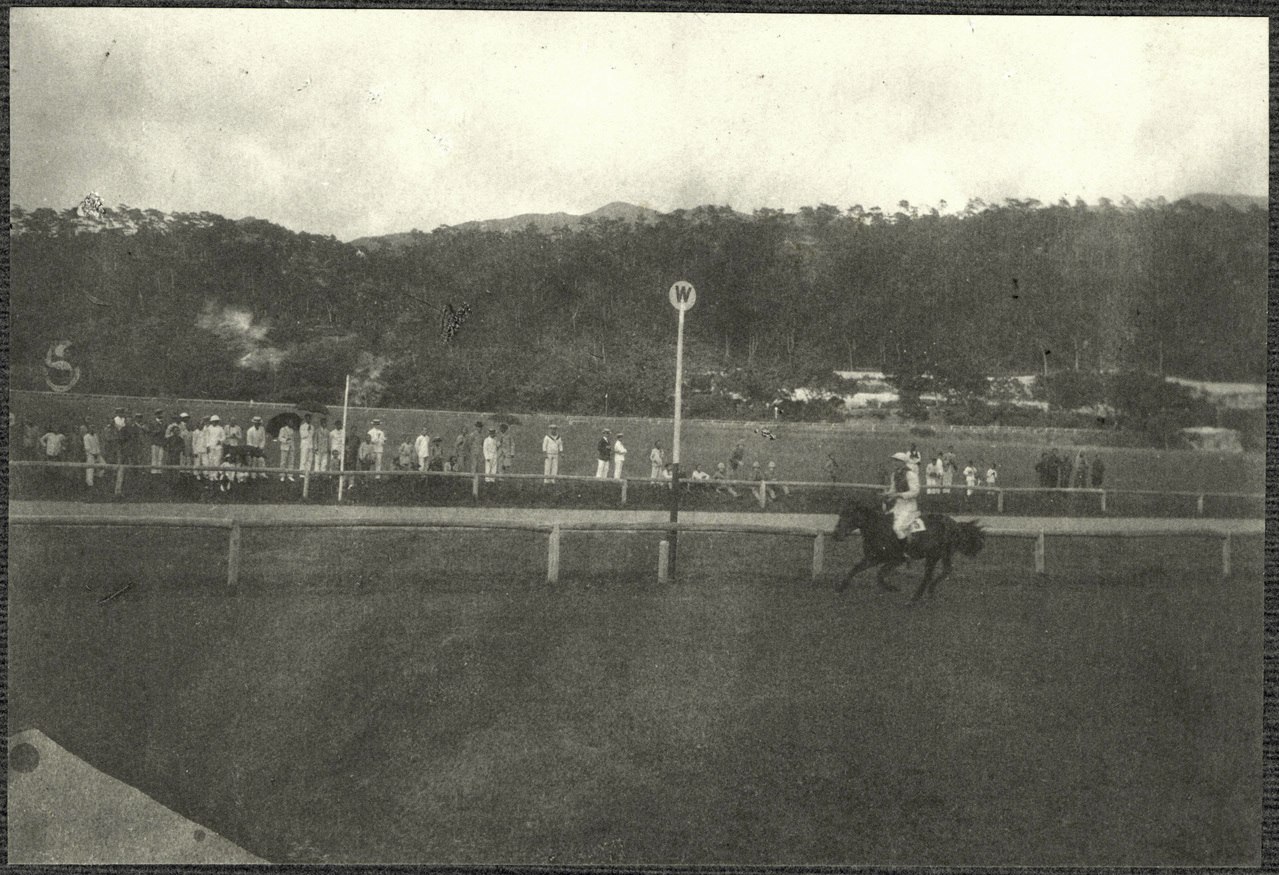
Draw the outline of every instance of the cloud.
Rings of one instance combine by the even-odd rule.
[[[197,320],[197,326],[239,347],[243,353],[237,364],[249,370],[259,371],[279,365],[287,355],[284,351],[267,343],[269,326],[255,322],[251,313],[243,309],[230,306],[217,307],[209,302]]]
[[[726,202],[744,210],[830,202],[893,205],[899,200],[1123,195],[1172,197],[1219,183],[1246,193],[1263,194],[1268,180],[1268,48],[1266,19],[664,14],[458,11],[22,8],[11,11],[11,199],[24,207],[71,206],[91,188],[108,200],[162,209],[260,216],[297,230],[351,237],[539,211],[586,211],[614,200],[644,201],[661,210]]]

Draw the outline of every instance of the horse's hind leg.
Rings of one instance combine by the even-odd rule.
[[[917,603],[928,589],[931,596],[930,584],[933,583],[931,579],[937,562],[936,558],[930,557],[925,560],[925,568],[923,577],[919,586],[910,600],[911,604]]]
[[[841,582],[837,583],[835,588],[837,592],[843,592],[850,584],[854,576],[877,563],[870,558],[865,556],[845,575]]]
[[[877,579],[878,584],[881,589],[895,592],[899,588],[886,582],[886,577],[890,572],[905,561],[904,559],[894,558],[886,561],[881,567]]]

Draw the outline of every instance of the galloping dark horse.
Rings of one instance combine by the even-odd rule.
[[[858,502],[849,502],[841,511],[833,536],[835,540],[842,540],[855,530],[860,530],[863,538],[863,558],[835,588],[842,593],[855,575],[868,568],[878,565],[880,569],[877,578],[879,587],[894,592],[898,588],[885,582],[888,573],[909,559],[922,558],[926,562],[923,580],[911,599],[912,604],[927,592],[931,596],[938,582],[951,574],[952,552],[957,549],[965,555],[974,556],[984,547],[984,534],[978,522],[958,523],[950,517],[939,514],[923,514],[926,531],[914,534],[905,549],[893,533],[889,516],[876,509]],[[939,560],[942,564],[942,573],[933,580],[934,569]]]

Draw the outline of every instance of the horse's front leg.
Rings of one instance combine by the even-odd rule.
[[[843,592],[850,584],[854,576],[872,566],[877,562],[866,555],[862,558],[835,587],[837,592]]]
[[[925,568],[922,580],[919,586],[910,600],[910,605],[918,602],[925,592],[929,589],[932,576],[937,562],[937,558],[928,557],[925,562]]]
[[[881,567],[877,579],[878,584],[880,588],[886,591],[897,591],[898,587],[887,583],[886,578],[889,573],[898,566],[902,564],[905,560],[901,558],[892,558],[887,560]]]
[[[931,582],[928,593],[930,599],[935,592],[938,584],[942,580],[951,576],[952,564],[952,555],[949,549],[941,556],[942,569],[941,573]]]

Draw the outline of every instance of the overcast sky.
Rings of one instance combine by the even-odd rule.
[[[662,14],[316,10],[73,9],[11,9],[11,200],[24,208],[72,206],[92,190],[107,204],[257,217],[342,239],[532,212],[587,212],[616,199],[666,210],[714,202],[738,208],[918,204],[1023,198],[1169,197],[1200,191],[1267,194],[1267,23],[1264,19]]]

